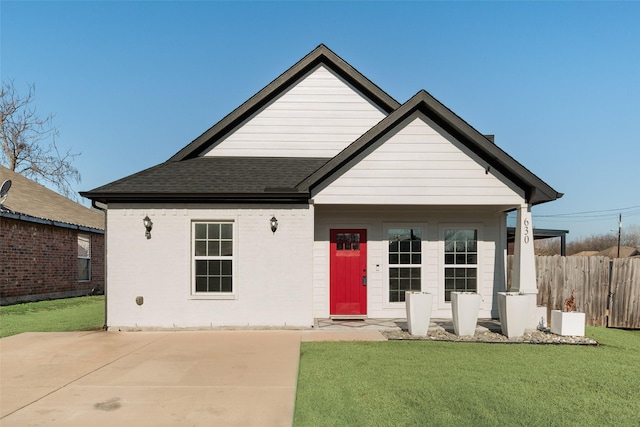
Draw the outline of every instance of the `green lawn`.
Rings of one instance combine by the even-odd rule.
[[[49,332],[91,330],[100,329],[104,323],[104,296],[92,296],[28,303],[0,307],[0,338],[25,332]]]
[[[587,328],[587,335],[602,343],[599,347],[547,345],[458,343],[425,341],[408,341],[333,343],[312,342],[302,343],[294,425],[299,426],[536,426],[640,426],[640,331],[628,331],[599,328]]]

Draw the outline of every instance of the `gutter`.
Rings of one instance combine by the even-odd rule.
[[[45,225],[49,225],[64,228],[76,230],[98,234],[105,234],[105,231],[100,229],[86,226],[69,223],[53,220],[46,219],[18,213],[4,212],[0,210],[0,217],[4,217],[17,220]]]
[[[102,328],[103,332],[108,330],[108,325],[107,318],[108,314],[107,307],[108,302],[107,293],[107,265],[108,261],[107,256],[107,244],[108,246],[106,231],[107,233],[107,208],[99,206],[97,201],[92,200],[92,207],[103,212],[104,214],[104,219],[105,223],[104,228],[104,236],[105,234],[104,243],[103,266],[104,287],[103,292],[105,297],[104,300],[104,323]]]

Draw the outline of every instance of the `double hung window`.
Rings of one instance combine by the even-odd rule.
[[[77,236],[78,250],[78,281],[91,281],[91,237],[88,235],[84,235],[80,234]]]
[[[389,244],[388,253],[389,279],[389,302],[405,302],[405,291],[421,291],[422,259],[422,230],[408,227],[406,228],[394,228],[388,229],[387,235]]]
[[[233,222],[195,222],[193,226],[193,249],[194,281],[193,290],[195,294],[231,294],[233,290],[233,255],[234,250],[233,233]]]
[[[451,302],[451,292],[477,292],[478,247],[478,229],[446,229],[444,237],[445,302]]]

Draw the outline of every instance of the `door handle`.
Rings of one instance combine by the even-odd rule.
[[[362,284],[363,286],[367,286],[367,277],[368,276],[364,275],[362,277]]]

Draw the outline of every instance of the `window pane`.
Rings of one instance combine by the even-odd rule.
[[[221,290],[221,278],[219,277],[211,277],[209,280],[209,285],[208,290],[211,292],[220,292]]]
[[[222,241],[221,244],[221,250],[220,255],[223,256],[232,256],[233,254],[233,245],[232,241]]]
[[[205,256],[207,255],[207,251],[206,247],[207,243],[206,241],[196,241],[195,244],[195,256]]]
[[[232,272],[232,261],[228,260],[222,260],[224,261],[220,261],[222,269],[221,274],[227,276],[231,276]]]
[[[197,260],[196,259],[195,265],[196,275],[198,276],[202,276],[207,275],[208,272],[207,267],[207,261]]]
[[[411,242],[409,241],[400,241],[400,251],[403,252],[410,252],[411,248]]]
[[[212,260],[214,261],[209,261],[209,274],[213,275],[214,276],[219,276],[221,273],[221,261],[217,260]]]
[[[475,254],[471,254],[467,255],[467,264],[477,264],[477,255]]]
[[[414,264],[421,264],[421,255],[419,254],[413,254],[411,257],[411,263]]]
[[[223,277],[221,283],[221,291],[224,292],[232,292],[232,278],[230,277]]]
[[[219,241],[215,240],[217,241],[208,241],[207,247],[208,247],[207,255],[210,256],[219,256],[220,254],[220,246]]]
[[[208,224],[208,234],[207,238],[211,240],[216,240],[220,239],[220,224]]]
[[[390,292],[389,298],[390,296],[390,302],[401,302],[400,298],[400,294],[398,292],[392,291],[394,292]],[[404,301],[403,299],[402,301]]]
[[[201,240],[206,239],[207,233],[207,225],[205,224],[196,224],[195,227],[195,238]]]
[[[389,246],[389,252],[398,252],[399,246],[399,242],[396,240],[392,241],[390,241]]]
[[[78,257],[87,258],[91,257],[90,256],[90,236],[78,235]]]
[[[79,258],[78,261],[78,280],[86,281],[90,280],[90,260],[85,258]]]
[[[411,257],[410,254],[406,254],[402,253],[400,255],[400,264],[410,264]]]
[[[445,257],[445,264],[453,264],[454,262],[455,256],[452,254],[446,254]]]
[[[205,292],[208,290],[207,287],[207,282],[208,282],[206,277],[196,277],[196,292]]]
[[[390,254],[389,257],[389,264],[399,264],[399,256],[396,254]]]
[[[233,236],[232,229],[232,224],[220,224],[221,230],[221,238],[227,240],[232,240]]]
[[[454,279],[446,279],[445,282],[445,290],[452,290],[454,289],[454,285],[455,283]]]

